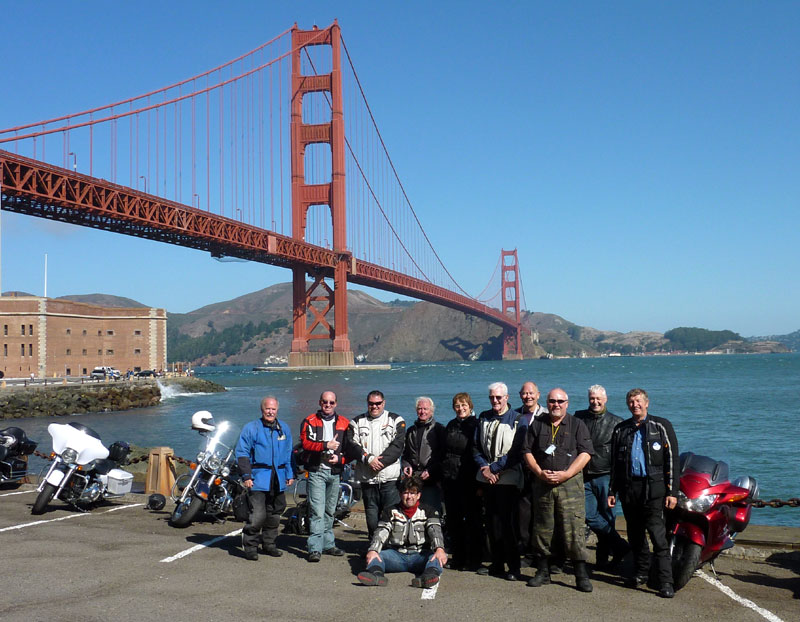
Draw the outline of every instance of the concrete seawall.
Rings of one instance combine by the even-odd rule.
[[[10,386],[0,389],[0,420],[28,417],[73,415],[79,413],[117,411],[153,406],[161,401],[161,391],[156,380],[147,380],[104,382],[77,384],[60,384],[20,386]],[[218,392],[225,391],[224,387],[208,381],[195,378],[179,378],[163,378],[162,383],[167,386],[178,385],[186,392]]]

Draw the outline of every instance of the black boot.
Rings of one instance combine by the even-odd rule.
[[[532,578],[528,580],[527,585],[531,587],[538,587],[544,585],[550,584],[550,572],[548,558],[540,558],[539,560],[536,574]]]
[[[596,558],[595,567],[598,569],[602,569],[607,567],[609,563],[609,555],[611,552],[610,541],[609,536],[602,534],[598,534],[598,540],[596,548]]]
[[[576,583],[576,587],[579,591],[586,592],[592,592],[593,588],[589,578],[585,561],[573,561]]]
[[[627,541],[622,538],[618,533],[613,532],[611,539],[611,546],[612,556],[607,568],[609,570],[614,570],[618,569],[624,559],[631,550],[631,548]]]

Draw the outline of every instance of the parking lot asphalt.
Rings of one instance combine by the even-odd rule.
[[[705,569],[671,600],[659,599],[651,589],[624,589],[621,577],[596,571],[592,575],[594,590],[590,595],[576,591],[572,574],[554,575],[552,584],[538,588],[464,572],[446,571],[436,589],[424,590],[410,587],[411,574],[392,574],[387,587],[363,587],[354,575],[362,566],[367,537],[362,514],[355,512],[336,528],[337,543],[346,553],[345,558],[325,557],[316,565],[305,561],[305,537],[283,534],[277,539],[282,558],[261,556],[257,563],[243,559],[239,534],[241,523],[203,520],[181,530],[168,525],[171,501],[163,511],[146,510],[144,495],[131,495],[80,514],[57,500],[43,516],[32,516],[29,511],[36,495],[33,485],[0,489],[0,558],[5,567],[3,588],[0,594],[0,621],[71,620],[170,620],[185,621],[264,619],[283,621],[440,620],[491,621],[532,619],[613,620],[707,620],[798,620],[800,592],[800,553],[774,550],[754,560],[724,556],[715,566],[721,585],[715,584],[711,569]]]

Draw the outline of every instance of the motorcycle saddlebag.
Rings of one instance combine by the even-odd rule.
[[[112,469],[107,473],[108,481],[108,492],[112,494],[119,495],[127,494],[131,491],[133,479],[133,475],[121,469]]]

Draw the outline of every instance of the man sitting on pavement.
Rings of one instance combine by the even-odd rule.
[[[428,588],[437,584],[447,559],[439,513],[430,507],[420,503],[423,482],[418,476],[412,476],[402,482],[400,503],[384,511],[372,538],[366,556],[367,568],[358,574],[359,582],[369,586],[385,586],[388,582],[385,572],[412,572],[416,575],[410,584],[414,587]]]

